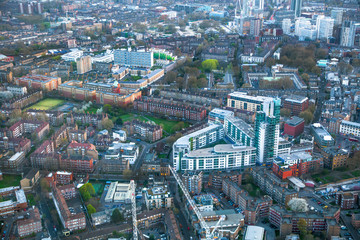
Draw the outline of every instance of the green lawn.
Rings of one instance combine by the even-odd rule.
[[[20,175],[3,175],[3,180],[0,181],[0,188],[4,188],[14,186],[19,186],[20,184],[20,180],[22,179]]]
[[[46,98],[31,106],[25,109],[47,110],[49,110],[54,108],[58,106],[63,104],[65,101],[61,99]]]
[[[128,114],[121,115],[120,118],[121,118],[123,122],[130,121],[134,120],[132,119],[137,119],[143,121],[152,121],[156,124],[160,125],[161,124],[166,132],[170,134],[173,134],[174,132],[172,128],[178,123],[179,123],[179,121],[169,120],[146,115],[142,116],[143,115],[137,115],[130,113],[126,113]],[[190,124],[185,122],[185,128],[189,126]]]
[[[163,119],[157,118],[150,116],[144,116],[148,119],[154,122],[159,125],[162,124],[165,131],[171,134],[174,133],[173,129],[172,128],[180,121],[175,121]],[[185,128],[187,128],[190,124],[185,122]]]
[[[354,170],[356,171],[352,171],[351,174],[355,177],[359,177],[360,175],[360,170]]]

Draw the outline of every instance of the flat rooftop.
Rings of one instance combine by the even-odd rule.
[[[235,125],[235,126],[241,130],[247,135],[252,138],[256,137],[255,136],[254,132],[252,127],[244,121],[242,119],[231,116],[230,116],[226,118],[229,120],[227,121],[229,121]]]
[[[240,98],[246,100],[244,99],[249,100],[256,101],[260,103],[260,102],[264,102],[273,101],[274,98],[270,97],[260,96],[255,96],[247,95],[247,93],[241,92],[232,92],[234,93],[230,93],[228,96],[236,98]]]
[[[290,95],[289,97],[285,98],[285,101],[288,101],[298,103],[302,103],[306,101],[307,99],[308,101],[308,98],[303,96],[295,95]]]
[[[302,123],[303,121],[304,123],[304,119],[296,116],[293,116],[292,118],[287,121],[286,120],[286,124],[293,126],[296,126]]]
[[[215,125],[210,125],[207,127],[189,134],[178,139],[175,143],[176,144],[186,145],[189,144],[190,137],[191,138],[196,137],[202,134],[216,130],[218,128],[222,128],[222,126],[217,124],[213,124]]]

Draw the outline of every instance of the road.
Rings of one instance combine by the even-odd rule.
[[[319,122],[321,115],[323,105],[323,101],[324,101],[326,95],[325,90],[326,82],[325,75],[323,72],[320,78],[321,79],[319,89],[318,99],[316,105],[317,106],[315,111],[313,121],[314,123]]]
[[[340,217],[343,220],[344,224],[347,228],[347,230],[351,235],[353,239],[360,239],[360,235],[352,225],[351,222],[351,217],[346,216],[346,212],[342,211],[341,210]]]
[[[162,142],[164,142],[170,137],[168,136],[156,142],[152,143],[151,144],[144,141],[137,142],[135,138],[129,137],[127,138],[131,141],[136,142],[141,145],[142,145],[142,149],[135,163],[132,167],[132,169],[134,173],[138,171],[140,168],[142,164],[146,154],[150,152],[149,151],[159,143]]]

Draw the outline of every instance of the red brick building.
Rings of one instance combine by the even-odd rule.
[[[305,123],[304,119],[294,116],[289,120],[285,122],[284,127],[284,134],[286,134],[295,138],[301,134],[303,133],[304,129]]]
[[[291,176],[298,177],[308,173],[312,173],[320,171],[323,169],[323,162],[322,158],[316,158],[312,157],[309,153],[303,152],[296,153],[288,154],[283,154],[279,155],[277,159],[273,162],[272,171],[276,175],[281,179],[286,179]]]
[[[34,207],[34,208],[28,210],[27,213],[27,218],[22,219],[17,221],[17,223],[18,233],[20,237],[24,237],[30,235],[34,233],[37,233],[42,231],[42,227],[40,214],[38,208]]]
[[[360,214],[354,214],[353,212],[352,217],[352,218],[351,222],[355,229],[356,229],[360,228]]]
[[[31,142],[29,139],[25,138],[13,138],[4,137],[0,138],[0,149],[13,150],[11,151],[18,152],[23,152],[27,153],[30,151],[31,147]]]
[[[19,78],[15,78],[15,83],[20,86],[24,86],[30,89],[37,89],[41,90],[48,91],[56,90],[61,83],[61,78],[59,77],[54,77],[42,75],[33,75],[29,74],[27,75]]]
[[[37,137],[41,140],[49,131],[49,123],[45,122],[26,120],[22,120],[18,122],[17,122],[10,127],[9,126],[8,133],[9,131],[9,136],[12,137],[16,138],[21,136],[26,133],[31,133],[29,134],[35,133]]]
[[[283,108],[289,109],[290,110],[292,115],[294,115],[298,116],[301,112],[306,110],[309,106],[309,99],[306,97],[294,95],[292,95],[286,98],[285,99],[283,103]]]
[[[86,156],[72,155],[68,156],[63,156],[63,157],[60,161],[60,168],[67,171],[78,172],[89,173],[93,172],[95,167],[94,163],[94,159]]]
[[[281,207],[278,205],[274,205],[270,207],[269,218],[270,223],[274,225],[280,229],[280,236],[283,238],[288,235],[292,233],[300,233],[298,225],[299,220],[302,219],[306,222],[307,231],[314,232],[326,232],[326,239],[330,239],[332,235],[333,236],[339,236],[340,232],[339,218],[340,216],[340,209],[338,208],[330,207],[322,212],[323,213],[311,211],[303,213],[304,212],[295,212],[287,210],[285,207]]]
[[[203,107],[195,106],[191,106],[188,104],[181,102],[175,102],[168,100],[163,99],[147,98],[142,98],[134,101],[134,109],[138,111],[159,114],[167,116],[175,117],[188,120],[201,121],[207,117],[207,110]]]
[[[52,192],[53,194],[53,200],[57,211],[64,228],[69,230],[70,231],[74,231],[78,230],[85,229],[86,225],[86,222],[85,215],[82,210],[71,213],[65,198],[60,191],[55,185]]]
[[[98,152],[96,149],[95,145],[94,145],[90,143],[79,143],[75,141],[73,141],[68,145],[67,150],[67,154],[71,156],[75,156],[73,155],[80,156],[84,156],[98,160]]]
[[[340,205],[340,208],[345,210],[347,209],[351,209],[355,208],[355,207],[358,202],[358,192],[337,192],[335,198],[335,200],[336,204]]]
[[[76,197],[76,190],[74,185],[73,184],[70,184],[66,185],[58,187],[58,188],[65,199],[68,200]]]

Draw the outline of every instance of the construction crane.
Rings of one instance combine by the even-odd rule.
[[[216,230],[219,226],[220,222],[221,222],[226,219],[224,215],[222,215],[217,223],[214,227],[212,231],[210,231],[210,229],[206,222],[205,221],[201,213],[196,205],[192,199],[187,189],[182,181],[176,172],[176,170],[169,165],[169,168],[174,177],[184,194],[195,213],[200,222],[201,227],[205,230],[205,236],[206,240],[211,240],[215,238],[214,234]]]
[[[131,180],[130,183],[131,197],[132,213],[133,231],[133,240],[138,240],[138,231],[137,224],[136,207],[136,200],[135,193],[136,185],[134,180]]]

